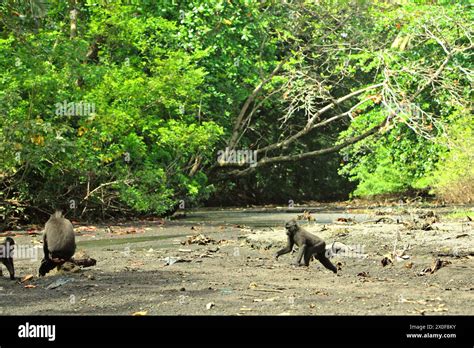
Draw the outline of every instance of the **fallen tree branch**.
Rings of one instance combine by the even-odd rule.
[[[348,112],[332,117],[328,119],[315,124],[314,123],[318,117],[322,115],[325,112],[331,109],[345,101],[353,97],[363,93],[369,90],[377,88],[383,86],[383,82],[378,84],[372,85],[358,90],[341,97],[317,111],[308,121],[303,129],[283,141],[272,144],[256,150],[258,154],[285,147],[299,138],[305,135],[310,131],[328,124],[331,122],[346,116]]]
[[[272,164],[278,162],[284,162],[295,161],[326,154],[336,152],[365,138],[375,133],[387,123],[388,117],[383,122],[364,133],[360,135],[346,139],[343,143],[327,148],[304,153],[293,155],[287,155],[271,157],[266,157],[259,161],[253,166],[245,169],[239,170],[230,171],[227,175],[239,177],[247,175],[251,173],[256,169],[260,167]]]
[[[85,258],[83,259],[73,259],[71,260],[75,265],[84,267],[84,268],[88,267],[95,266],[97,262],[95,259],[91,258]]]
[[[83,199],[83,201],[84,201],[88,200],[91,195],[92,197],[92,194],[104,187],[120,183],[123,183],[128,184],[134,181],[135,180],[129,179],[125,180],[118,180],[101,184],[97,187],[88,193]]]

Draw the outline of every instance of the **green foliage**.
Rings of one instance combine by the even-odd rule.
[[[79,9],[78,36],[71,39],[63,20],[68,20],[68,9],[59,4],[50,7],[49,15],[42,18],[38,29],[33,24],[18,31],[16,22],[3,22],[0,33],[0,67],[4,73],[0,81],[0,103],[2,110],[0,141],[2,160],[0,167],[2,183],[10,195],[3,200],[14,199],[46,210],[55,205],[70,205],[70,200],[75,200],[76,210],[86,206],[91,209],[117,204],[137,212],[162,214],[173,208],[180,199],[195,203],[208,195],[211,188],[204,173],[191,173],[192,162],[199,158],[200,163],[207,163],[213,156],[215,144],[224,131],[201,106],[209,94],[203,90],[206,72],[198,63],[208,55],[205,50],[182,48],[179,39],[181,29],[176,23],[137,5],[103,4],[89,1]],[[58,107],[63,103],[82,102],[92,106],[92,111],[82,114],[66,115],[58,113]],[[10,14],[12,7],[1,8],[5,14]]]
[[[3,0],[0,4],[0,195],[2,214],[14,214],[28,206],[43,211],[75,201],[77,213],[166,213],[176,208],[180,199],[192,204],[204,201],[214,192],[229,201],[264,203],[345,197],[356,183],[355,195],[371,195],[432,186],[437,193],[447,195],[448,188],[472,182],[471,159],[465,146],[472,146],[472,122],[468,111],[471,98],[472,50],[456,50],[442,73],[431,84],[428,78],[447,56],[445,50],[436,39],[426,37],[426,28],[430,28],[447,43],[448,48],[469,45],[469,25],[473,13],[464,5],[447,1],[444,7],[418,2],[345,2],[195,1],[114,1],[82,0],[75,2],[53,0],[48,2]],[[283,60],[283,68],[259,93],[249,107],[253,114],[238,146],[250,150],[285,139],[303,128],[309,116],[300,108],[282,124],[290,99],[311,96],[314,110],[366,85],[386,81],[381,93],[371,91],[359,96],[360,104],[352,110],[352,116],[316,129],[281,151],[283,157],[332,146],[335,140],[359,135],[390,117],[380,132],[343,151],[342,177],[335,175],[341,160],[339,153],[298,162],[286,162],[258,169],[254,177],[223,181],[213,172],[217,150],[225,147],[243,103],[259,83]],[[79,102],[91,107],[87,112],[61,113],[61,106]],[[321,117],[331,117],[351,108],[358,102],[351,98]],[[77,2],[77,32],[71,30],[71,9]],[[393,107],[406,101],[417,107],[400,110]],[[454,144],[444,141],[446,128]],[[425,82],[434,87],[418,91]]]
[[[416,135],[410,128],[403,124],[399,124],[390,130],[385,130],[385,133],[376,140],[370,138],[359,143],[344,153],[349,162],[341,168],[340,173],[349,177],[351,181],[355,181],[359,183],[353,194],[357,196],[366,196],[390,193],[399,193],[414,188],[424,188],[423,180],[433,169],[438,159],[439,146],[434,143]]]
[[[457,120],[452,123],[448,130],[448,137],[444,139],[443,143],[446,147],[434,171],[428,180],[433,189],[434,193],[448,201],[453,202],[474,202],[474,154],[472,150],[474,147],[474,120],[471,114],[458,115]]]
[[[389,193],[398,193],[408,190],[435,187],[435,192],[440,193],[460,178],[459,170],[465,174],[468,158],[459,155],[455,149],[446,153],[445,136],[456,138],[455,132],[445,133],[446,128],[460,128],[452,125],[458,114],[468,114],[467,107],[472,96],[470,79],[464,68],[472,66],[471,51],[456,51],[439,78],[433,82],[413,100],[412,98],[446,58],[445,50],[436,39],[426,40],[427,29],[433,31],[450,46],[461,44],[467,40],[465,33],[454,27],[453,23],[467,23],[472,14],[459,4],[444,7],[415,4],[407,4],[396,8],[374,13],[376,19],[372,32],[378,40],[385,37],[385,46],[374,49],[368,49],[349,56],[350,61],[364,72],[378,73],[374,79],[382,80],[388,73],[391,93],[384,92],[385,104],[378,105],[372,101],[363,102],[356,110],[357,117],[347,131],[341,133],[341,138],[360,133],[378,123],[386,117],[391,117],[381,132],[343,151],[348,161],[338,172],[359,184],[353,194],[358,197]],[[402,104],[407,101],[407,107],[401,109],[387,104],[387,100]],[[467,144],[472,138],[472,133],[465,129],[462,133]],[[439,82],[441,88],[430,88]],[[384,62],[386,71],[380,70]],[[369,94],[360,97],[362,102]],[[466,117],[463,124],[467,123]]]

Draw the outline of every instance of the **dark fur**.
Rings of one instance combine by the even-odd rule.
[[[6,237],[4,241],[0,244],[0,262],[4,264],[9,272],[11,281],[15,279],[15,277],[13,259],[13,254],[15,242],[14,241],[11,237]]]
[[[275,254],[275,258],[292,251],[294,244],[298,245],[299,249],[295,262],[295,264],[299,266],[304,255],[304,265],[308,267],[312,256],[313,256],[318,260],[328,269],[337,274],[337,269],[325,255],[326,250],[325,249],[326,244],[322,239],[308,232],[297,224],[295,220],[291,220],[287,222],[285,226],[287,230],[288,241],[286,247],[280,250]]]
[[[63,217],[61,211],[56,211],[50,218],[46,224],[43,236],[43,242],[44,256],[39,269],[39,275],[43,276],[55,267],[60,266],[71,259],[75,252],[76,247],[74,231],[71,222]]]

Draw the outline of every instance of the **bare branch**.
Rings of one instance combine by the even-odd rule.
[[[97,187],[88,193],[83,199],[83,201],[85,201],[89,199],[95,192],[103,188],[104,187],[120,183],[123,183],[128,184],[133,182],[134,180],[129,179],[127,180],[118,180],[101,184]]]
[[[250,105],[265,85],[279,72],[283,65],[287,61],[282,60],[274,69],[270,75],[263,81],[258,84],[249,96],[245,102],[235,122],[233,132],[228,144],[228,148],[234,148],[237,143],[237,140],[239,136],[239,132],[242,126],[242,122],[245,115]]]
[[[360,135],[345,139],[345,141],[337,145],[327,148],[304,153],[293,155],[289,155],[270,157],[266,157],[259,161],[254,166],[241,170],[235,170],[228,173],[228,175],[238,177],[247,175],[255,171],[257,168],[279,162],[284,162],[297,161],[326,154],[337,152],[342,149],[348,146],[358,142],[377,132],[381,128],[387,123],[388,119],[387,117],[383,122],[364,133]]]
[[[338,99],[322,108],[315,113],[308,121],[304,128],[300,131],[291,136],[283,141],[272,144],[259,149],[257,149],[257,154],[285,147],[298,139],[309,132],[314,129],[325,125],[331,122],[341,118],[347,115],[347,112],[333,117],[316,124],[314,124],[315,120],[321,115],[325,112],[333,108],[337,105],[355,96],[363,93],[369,90],[377,88],[384,85],[380,83],[378,84],[372,85],[358,90],[350,93]]]

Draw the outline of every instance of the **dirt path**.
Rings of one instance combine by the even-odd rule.
[[[12,315],[43,314],[94,314],[116,314],[127,315],[144,310],[149,315],[264,315],[381,314],[442,314],[473,314],[474,237],[472,225],[458,221],[435,223],[431,231],[405,229],[402,224],[389,223],[313,224],[307,227],[322,237],[329,243],[337,240],[362,252],[351,256],[334,256],[333,263],[340,262],[341,269],[337,276],[313,261],[309,268],[290,266],[293,256],[286,255],[275,261],[272,256],[285,238],[282,227],[259,227],[254,229],[219,222],[198,224],[192,219],[185,221],[136,223],[128,225],[114,226],[110,229],[99,227],[77,227],[78,249],[82,249],[98,261],[97,266],[81,270],[75,273],[51,274],[39,280],[36,276],[40,260],[16,260],[17,277],[34,274],[34,278],[22,284],[8,280],[5,274],[0,280],[0,314]],[[393,251],[395,240],[399,251],[411,244],[405,253],[409,258],[382,267],[381,258]],[[206,245],[180,245],[188,236],[202,234],[217,241]],[[18,245],[40,246],[40,236],[19,234],[14,237]],[[437,257],[450,263],[433,273],[419,276],[420,271],[430,266]],[[183,262],[165,265],[167,257],[181,258]],[[53,289],[46,288],[57,280],[66,280],[65,284]]]

